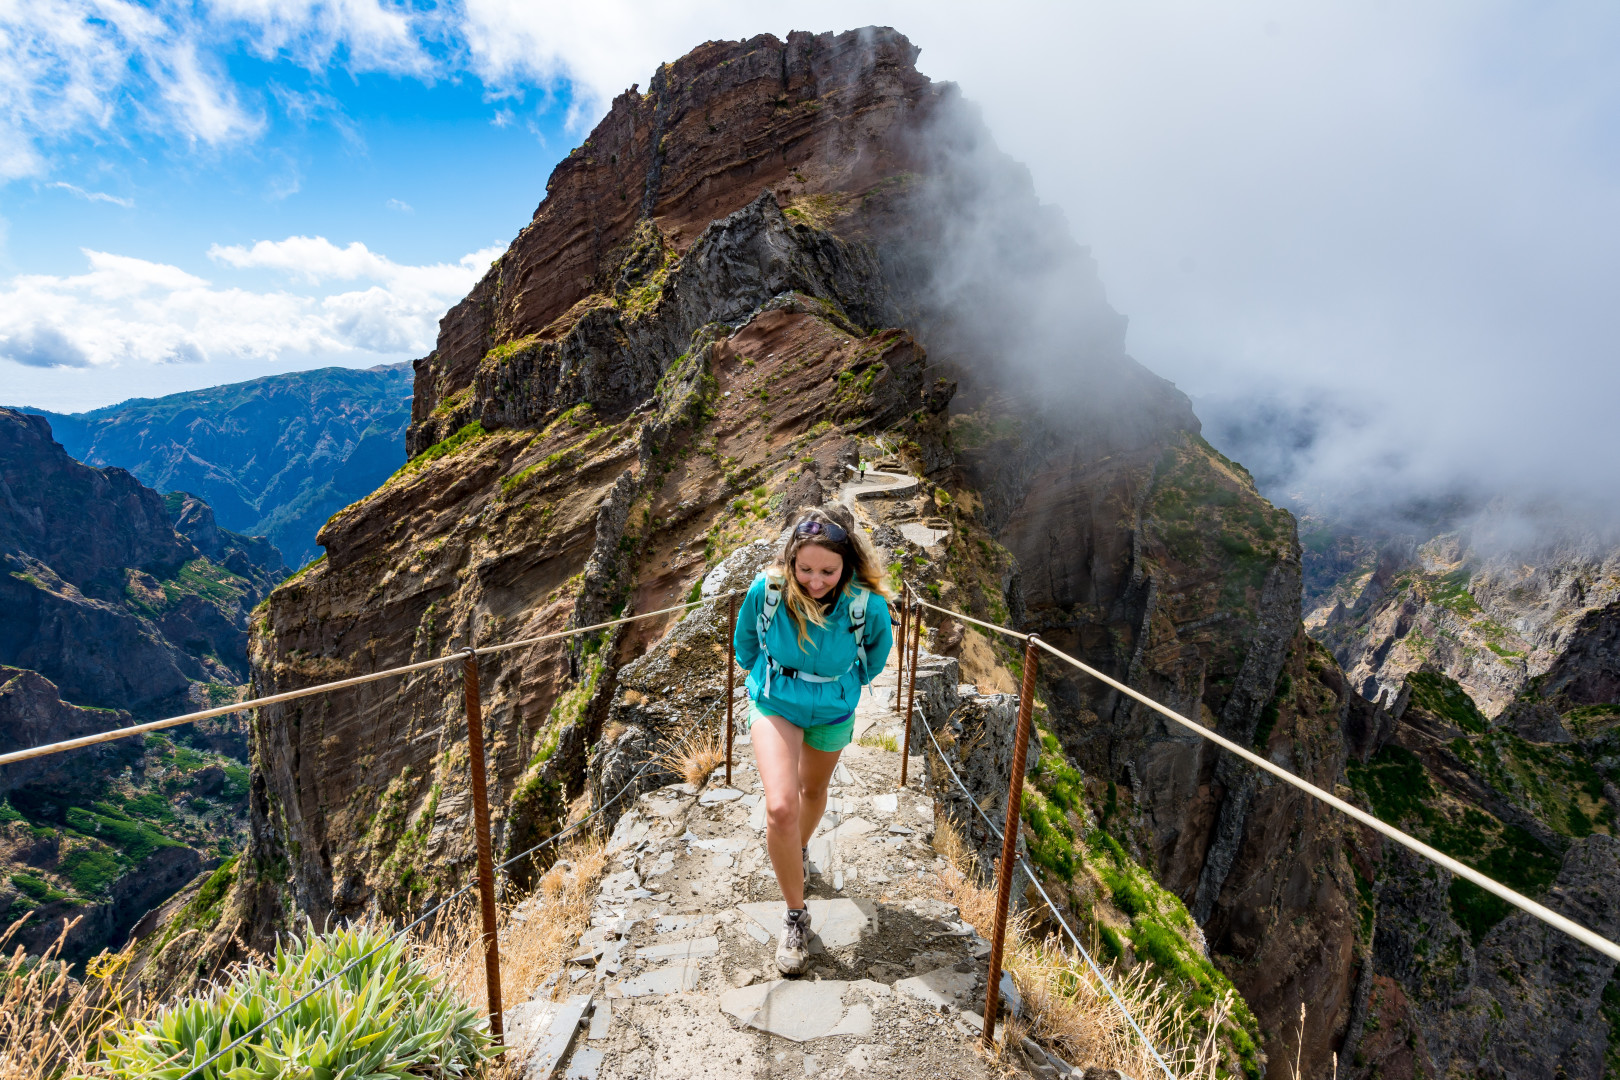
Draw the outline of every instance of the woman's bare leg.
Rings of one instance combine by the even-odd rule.
[[[826,808],[830,779],[841,755],[841,751],[828,752],[815,749],[806,745],[802,747],[798,769],[799,819],[798,823],[801,847],[806,844],[819,824]]]
[[[766,845],[780,888],[789,909],[804,908],[804,886],[802,861],[801,760],[805,753],[818,753],[803,747],[803,730],[779,717],[764,715],[751,725],[751,740],[766,799]],[[822,807],[825,803],[825,786],[823,782]]]

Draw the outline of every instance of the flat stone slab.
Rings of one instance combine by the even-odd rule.
[[[609,851],[613,852],[637,845],[645,838],[651,826],[634,808],[622,815],[615,826],[609,842]]]
[[[726,803],[742,798],[744,793],[739,789],[722,787],[705,790],[698,800],[699,805],[707,806]]]
[[[604,1060],[604,1053],[598,1049],[584,1048],[574,1054],[564,1076],[564,1080],[597,1080]]]
[[[975,976],[969,973],[956,972],[951,968],[942,968],[918,976],[897,981],[894,985],[894,990],[907,995],[935,1009],[947,1004],[959,1008],[966,1004],[974,989]]]
[[[853,817],[813,837],[808,844],[808,853],[812,872],[824,872],[831,868],[834,854],[840,845],[850,843],[857,838],[873,831],[877,827],[863,818]]]
[[[686,842],[693,848],[720,853],[736,853],[741,851],[749,842],[748,838],[740,836],[700,838],[688,832],[679,839]]]
[[[872,796],[871,801],[874,812],[878,814],[889,815],[895,814],[898,809],[898,795],[893,793]]]
[[[914,523],[904,523],[899,526],[899,530],[906,539],[919,546],[925,548],[930,547],[948,537],[949,529],[933,528],[926,525]]]
[[[727,991],[720,998],[721,1009],[747,1026],[798,1042],[838,1035],[867,1036],[873,1031],[873,1017],[869,1006],[861,1002],[846,1008],[843,1000],[850,983],[834,980],[808,982],[800,980],[777,980]]]
[[[720,949],[717,937],[709,936],[681,941],[666,942],[636,949],[636,958],[645,960],[678,958],[685,959],[695,959],[716,955]]]
[[[589,995],[576,995],[562,1002],[535,1000],[523,1003],[505,1013],[506,1039],[514,1060],[522,1062],[522,1077],[526,1080],[550,1080],[565,1057],[590,1001]]]
[[[810,943],[812,952],[841,948],[856,943],[873,924],[876,908],[871,900],[845,898],[823,899],[812,898],[806,901],[811,917],[812,938]],[[773,939],[780,935],[786,911],[785,901],[742,903],[738,908]]]
[[[625,979],[609,988],[608,995],[612,997],[635,997],[658,996],[691,991],[697,987],[700,974],[700,960],[688,959]]]
[[[612,1016],[612,1000],[604,998],[597,1001],[591,1017],[587,1036],[588,1040],[600,1040],[608,1037],[611,1028]]]

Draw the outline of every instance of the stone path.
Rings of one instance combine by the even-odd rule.
[[[880,472],[868,469],[865,480],[852,480],[840,486],[838,499],[846,505],[853,508],[855,499],[878,497],[891,498],[909,495],[919,486],[918,478],[906,473]]]
[[[809,973],[795,981],[778,978],[772,958],[784,908],[764,847],[764,804],[748,738],[739,736],[731,789],[719,769],[701,792],[682,784],[646,794],[619,821],[610,840],[611,859],[591,924],[564,976],[563,1001],[531,1001],[510,1010],[509,1030],[526,1080],[646,1080],[658,1077],[771,1077],[974,1078],[1003,1075],[976,1053],[989,944],[959,920],[957,909],[931,897],[926,880],[943,865],[931,848],[933,802],[916,787],[898,790],[899,753],[853,744],[835,774],[828,811],[811,844],[812,959]],[[855,730],[900,738],[892,666],[863,698]],[[1035,1075],[1058,1075],[1050,1066],[1036,1066]],[[911,776],[921,774],[920,759],[912,758]]]

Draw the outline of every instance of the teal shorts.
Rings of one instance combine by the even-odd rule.
[[[824,752],[839,752],[852,742],[854,719],[852,714],[842,722],[816,725],[801,728],[804,734],[804,744],[813,749]],[[763,713],[757,705],[752,703],[747,719],[750,732],[754,723],[768,715],[776,715]]]

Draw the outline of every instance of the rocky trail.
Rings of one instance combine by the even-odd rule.
[[[781,979],[772,960],[785,909],[764,848],[765,805],[747,734],[738,732],[732,786],[725,786],[723,765],[701,791],[683,783],[644,794],[616,825],[591,924],[566,970],[534,1000],[507,1008],[508,1040],[527,1080],[680,1077],[991,1077],[1013,1070],[1032,1076],[1082,1075],[1024,1043],[1038,1064],[994,1064],[977,1051],[989,944],[960,919],[957,908],[933,897],[930,883],[945,864],[931,848],[935,806],[916,781],[900,790],[898,751],[902,722],[894,707],[896,681],[892,664],[874,683],[857,713],[856,735],[833,778],[827,813],[810,843],[812,874],[806,889],[813,922],[812,965],[801,979]],[[925,772],[914,757],[910,776]]]

